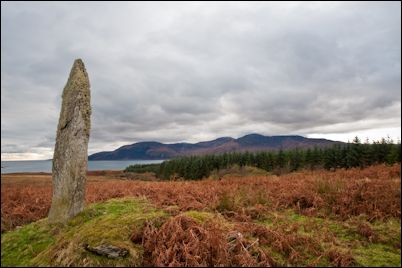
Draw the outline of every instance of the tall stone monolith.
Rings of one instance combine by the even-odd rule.
[[[87,73],[84,65],[81,59],[77,59],[74,63],[68,80],[62,95],[62,104],[58,126],[54,153],[52,170],[53,190],[52,205],[48,217],[50,223],[62,222],[63,223],[80,212],[84,209],[86,177],[88,153],[88,145],[90,130],[90,117],[91,113],[90,98],[90,85]]]

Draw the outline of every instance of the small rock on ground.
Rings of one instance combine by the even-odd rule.
[[[99,246],[93,247],[91,247],[87,244],[84,245],[84,246],[86,250],[97,254],[102,256],[106,256],[106,257],[115,259],[118,258],[126,256],[128,252],[126,249],[123,249],[112,245],[108,245],[104,244]]]

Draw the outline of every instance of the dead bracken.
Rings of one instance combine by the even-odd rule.
[[[112,172],[90,173],[85,201],[92,204],[70,222],[68,228],[48,226],[44,220],[33,224],[42,228],[41,236],[52,245],[32,263],[60,266],[66,265],[81,266],[213,266],[265,266],[398,266],[400,262],[400,165],[390,166],[380,165],[363,169],[339,170],[335,172],[318,170],[298,172],[281,176],[229,177],[219,180],[208,179],[201,181],[132,181],[119,179],[120,173]],[[51,176],[46,177],[17,180],[11,175],[2,175],[2,231],[8,231],[46,216],[51,200]],[[19,243],[25,253],[25,247],[29,248],[36,234],[24,231],[36,229],[31,225],[27,225],[6,233],[8,250],[12,250],[13,243]],[[116,259],[110,259],[107,255],[95,256],[105,249],[111,250]],[[108,246],[115,246],[127,252],[124,257]],[[20,230],[29,236],[28,240],[20,239]],[[8,258],[5,263],[15,264],[14,259]],[[84,242],[90,245],[84,248]]]
[[[268,211],[285,208],[293,208],[305,215],[311,215],[332,214],[342,219],[364,214],[372,221],[401,216],[400,165],[389,166],[383,165],[376,165],[362,170],[358,168],[333,172],[320,170],[293,173],[281,176],[269,176],[238,178],[227,178],[222,180],[186,181],[165,181],[155,182],[116,180],[91,181],[87,183],[86,198],[87,203],[99,202],[113,198],[128,196],[145,197],[158,207],[182,211],[193,210],[200,210],[219,211],[226,216],[247,219],[255,219],[262,216]],[[10,183],[2,184],[1,191],[1,231],[9,230],[21,225],[46,217],[51,203],[51,182],[49,176],[49,181],[36,184],[35,179],[19,184]],[[323,183],[331,186],[322,188]]]

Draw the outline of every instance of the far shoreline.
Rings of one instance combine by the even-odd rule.
[[[86,175],[87,174],[89,176],[97,175],[101,175],[102,173],[106,174],[117,173],[123,173],[124,171],[124,169],[120,170],[110,170],[104,169],[106,170],[97,170],[87,171]],[[52,172],[37,172],[33,171],[35,172],[17,172],[5,173],[1,173],[1,175],[19,175],[17,176],[26,175],[34,175],[32,176],[39,175],[52,175]]]
[[[44,160],[28,160],[23,161],[1,161],[1,174],[22,173],[34,173],[38,172],[51,173],[52,171],[52,161]],[[126,168],[131,165],[138,165],[159,164],[166,160],[99,160],[95,161],[89,160],[87,168],[88,171],[98,171],[111,170],[120,171]]]
[[[173,158],[168,158],[166,159],[119,159],[101,160],[88,160],[88,162],[108,161],[165,161],[170,160]],[[35,159],[37,160],[1,160],[2,164],[4,162],[24,162],[41,161],[51,161],[54,159],[47,159],[39,160]],[[1,168],[4,168],[2,165]]]

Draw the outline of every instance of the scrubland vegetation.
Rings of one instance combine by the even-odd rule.
[[[219,173],[211,173],[209,179],[193,181],[147,181],[131,180],[124,172],[94,172],[89,177],[86,196],[87,208],[66,225],[50,225],[45,221],[51,202],[51,175],[41,175],[41,179],[36,179],[30,175],[2,175],[1,203],[2,219],[2,266],[68,266],[278,266],[400,266],[401,227],[400,223],[401,197],[400,164],[388,165],[382,164],[361,168],[326,170],[301,170],[279,176],[256,167],[246,167],[234,166]],[[106,243],[127,249],[130,254],[120,259],[109,259],[86,251],[83,244],[95,245]]]

